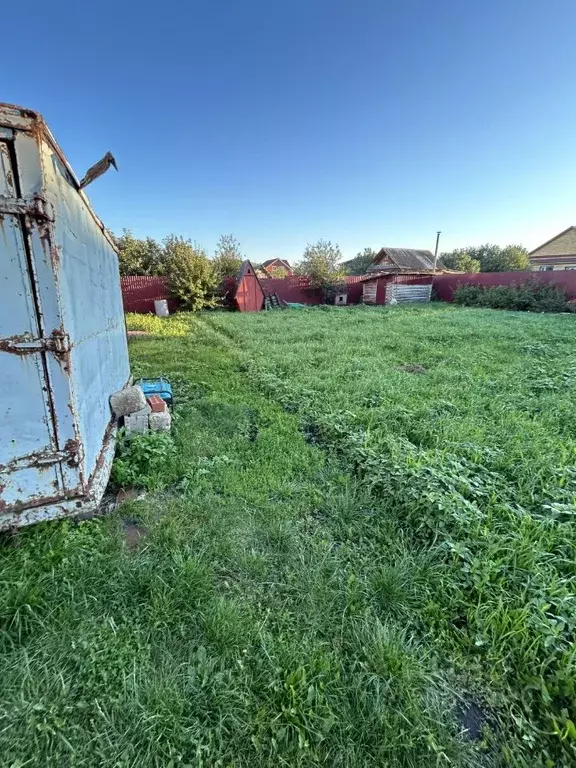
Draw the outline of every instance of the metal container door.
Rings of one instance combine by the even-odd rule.
[[[0,375],[2,379],[0,407],[0,516],[61,499],[66,493],[62,462],[71,460],[70,450],[59,450],[56,417],[46,356],[57,353],[66,340],[56,335],[46,338],[41,319],[40,299],[35,276],[32,242],[33,238],[26,209],[30,202],[20,197],[15,151],[10,129],[0,128]]]

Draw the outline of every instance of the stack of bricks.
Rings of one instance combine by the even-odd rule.
[[[142,433],[149,430],[158,431],[169,431],[171,426],[171,415],[164,400],[159,395],[145,396],[141,387],[135,385],[113,394],[110,399],[110,404],[115,416],[124,418],[124,426],[127,432],[131,433],[138,432]]]

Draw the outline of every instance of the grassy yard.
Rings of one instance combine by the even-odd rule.
[[[226,767],[283,766],[401,767],[442,766],[571,766],[576,764],[575,633],[576,526],[576,318],[568,315],[533,315],[430,305],[426,307],[321,309],[243,315],[219,313],[163,319],[132,317],[130,325],[153,334],[130,341],[134,375],[168,375],[175,385],[176,405],[173,437],[132,445],[131,464],[147,494],[101,519],[40,525],[0,541],[0,762],[2,766]],[[137,522],[140,541],[125,535]]]

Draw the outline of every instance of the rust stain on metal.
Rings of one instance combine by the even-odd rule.
[[[69,438],[64,445],[64,451],[70,454],[70,459],[66,463],[71,467],[77,467],[80,462],[80,444],[78,439]]]
[[[111,441],[114,439],[115,427],[116,426],[114,420],[111,420],[107,427],[103,439],[101,448],[92,473],[90,476],[88,483],[91,487],[93,479],[99,472],[102,468],[106,459],[107,450]]]
[[[76,497],[83,496],[83,490],[79,487],[70,489],[65,495],[45,496],[32,496],[23,501],[19,499],[10,505],[5,507],[2,511],[16,513],[36,507],[61,503],[66,500]]]
[[[0,339],[0,352],[6,352],[20,356],[24,356],[30,354],[30,351],[24,347],[17,346],[17,345],[29,343],[33,342],[33,338],[28,334],[24,334],[20,335],[17,335]]]

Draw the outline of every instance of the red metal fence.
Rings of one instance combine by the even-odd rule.
[[[168,282],[165,277],[151,276],[132,276],[122,278],[121,283],[124,308],[125,312],[154,313],[154,300],[161,299],[168,300],[170,311],[176,311],[178,307],[178,302],[170,296]],[[308,278],[294,276],[286,278],[268,278],[260,279],[260,283],[265,293],[270,294],[276,293],[282,301],[289,303],[299,303],[312,305],[322,303],[322,291],[310,289]],[[348,303],[360,303],[362,296],[362,289],[361,276],[348,276],[346,280],[346,291],[348,295]],[[235,281],[228,279],[223,283],[222,292],[225,300],[234,287]]]
[[[449,302],[453,300],[454,291],[458,285],[478,285],[488,287],[526,283],[530,281],[536,281],[547,284],[553,283],[558,285],[564,289],[568,300],[576,299],[576,271],[531,271],[519,272],[510,272],[476,273],[435,275],[433,282],[433,289],[440,300]]]
[[[488,287],[524,283],[531,280],[559,285],[564,289],[569,300],[576,299],[576,271],[549,271],[545,272],[511,272],[448,274],[434,276],[433,289],[440,300],[451,302],[456,287],[461,284],[481,285]],[[154,313],[154,300],[167,299],[171,313],[178,309],[178,302],[170,296],[167,278],[152,276],[131,276],[122,278],[121,282],[124,310],[127,312]],[[320,304],[322,300],[321,291],[310,289],[308,280],[303,277],[294,276],[286,278],[262,278],[260,282],[265,293],[276,293],[282,301],[289,303],[299,303],[311,305]],[[346,289],[348,296],[348,304],[360,303],[362,299],[362,276],[348,276],[346,280]],[[231,287],[229,280],[223,287],[223,294],[229,293]]]
[[[178,301],[172,298],[169,290],[167,278],[158,276],[130,276],[121,278],[121,286],[124,310],[125,312],[148,313],[155,313],[154,301],[160,299],[166,299],[171,312],[176,311],[178,307]]]

